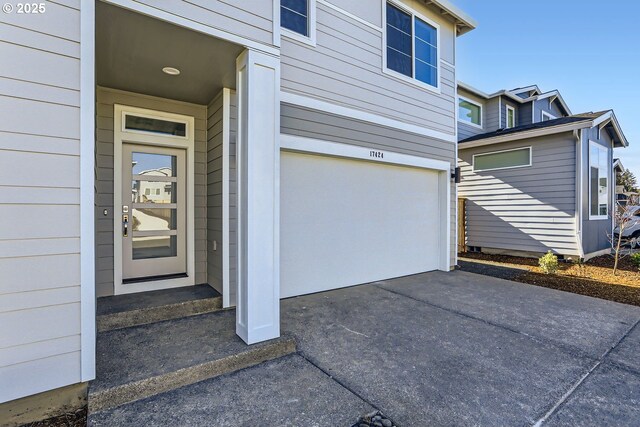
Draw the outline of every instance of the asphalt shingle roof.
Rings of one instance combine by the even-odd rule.
[[[480,140],[528,131],[547,128],[585,121],[593,120],[606,112],[605,110],[601,112],[595,112],[583,113],[551,120],[505,129],[499,129],[495,131],[487,133],[476,135],[460,141],[459,143],[463,143]]]

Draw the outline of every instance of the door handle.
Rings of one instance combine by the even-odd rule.
[[[123,237],[128,237],[128,226],[129,216],[127,215],[123,215],[122,219],[123,223]]]

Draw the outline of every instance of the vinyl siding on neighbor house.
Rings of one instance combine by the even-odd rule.
[[[206,283],[207,262],[206,257],[207,236],[206,211],[207,204],[206,193],[206,107],[198,105],[99,87],[96,94],[96,208],[96,288],[97,296],[113,295],[114,290],[113,275],[114,237],[113,220],[114,210],[114,183],[113,171],[114,159],[113,155],[114,141],[113,127],[114,123],[114,104],[129,106],[192,116],[195,118],[195,249],[196,284]],[[107,216],[102,213],[106,208]]]
[[[578,255],[575,221],[576,198],[576,143],[571,132],[558,135],[481,147],[459,150],[459,165],[463,174],[458,190],[459,197],[467,198],[467,246],[534,252],[544,252],[551,250],[567,255]],[[472,157],[476,154],[523,147],[532,146],[532,167],[477,172],[472,171]]]
[[[47,2],[47,15],[0,14],[0,102],[0,251],[0,402],[81,381],[80,260],[80,1],[71,1],[65,6]]]
[[[281,134],[295,135],[310,138],[353,145],[363,147],[394,152],[452,162],[455,147],[454,145],[423,136],[331,114],[286,104],[281,104]],[[456,203],[451,203],[450,217],[451,237],[451,265],[455,265],[456,247],[455,241],[456,231]],[[451,201],[455,200],[455,185],[451,185]]]
[[[542,111],[546,112],[552,115],[557,118],[563,117],[563,114],[558,107],[557,102],[550,103],[551,98],[547,98],[543,99],[534,101],[534,113],[535,122],[542,122]]]
[[[281,86],[284,91],[317,99],[395,119],[451,135],[455,134],[457,103],[455,99],[455,69],[441,61],[440,93],[436,93],[420,86],[392,76],[383,72],[383,29],[371,27],[318,1],[317,6],[317,43],[316,47],[284,37],[281,50],[282,76]],[[415,1],[405,2],[440,25],[440,54],[442,60],[453,63],[455,38],[453,24]],[[365,20],[372,19],[372,13],[366,12],[360,16],[360,10],[370,9],[382,9],[384,2],[367,0],[368,7],[359,4],[358,10],[349,9],[357,16]],[[374,25],[378,27],[381,23],[377,21]],[[376,11],[375,20],[379,19]]]

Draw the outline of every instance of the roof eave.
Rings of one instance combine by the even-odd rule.
[[[619,142],[614,143],[614,148],[625,148],[629,146],[629,142],[624,134],[615,114],[613,110],[609,110],[609,111],[603,114],[599,117],[593,120],[593,126],[605,126],[609,121],[612,125],[618,137]]]
[[[456,6],[452,4],[449,0],[427,0],[425,3],[434,5],[440,8],[442,13],[450,16],[455,20],[457,36],[460,36],[476,28],[477,28],[477,22],[466,13]]]
[[[490,138],[481,139],[468,142],[458,143],[458,149],[460,150],[478,147],[495,144],[515,141],[533,138],[572,131],[592,127],[592,120],[584,120],[577,122],[545,128],[512,133],[508,134],[495,136]]]

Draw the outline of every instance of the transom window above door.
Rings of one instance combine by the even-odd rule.
[[[424,84],[431,88],[439,88],[439,30],[437,24],[428,22],[427,18],[418,15],[389,1],[386,5],[386,70]]]

